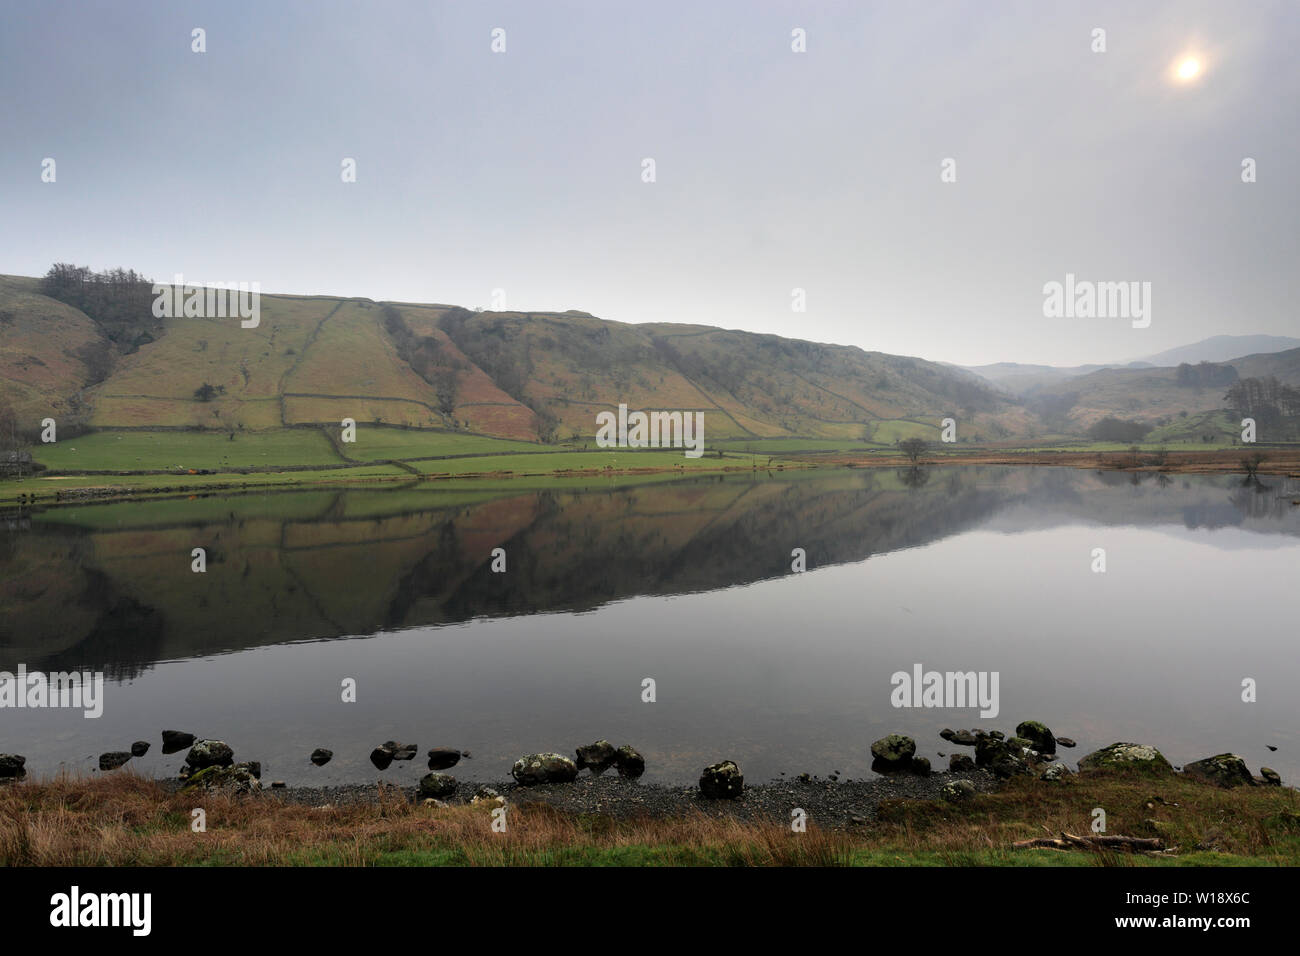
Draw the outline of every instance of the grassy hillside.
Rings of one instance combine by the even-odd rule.
[[[468,453],[457,437],[482,436],[526,443],[591,443],[597,412],[618,408],[703,411],[707,439],[811,438],[888,443],[912,434],[934,436],[943,416],[961,420],[963,438],[1005,438],[1029,433],[1033,417],[968,372],[923,360],[710,327],[665,324],[629,325],[578,313],[476,313],[452,306],[262,294],[259,326],[245,330],[237,319],[138,318],[150,335],[124,340],[120,310],[111,323],[43,294],[40,279],[0,276],[0,397],[30,434],[46,416],[58,420],[61,441],[85,429],[192,430],[238,436],[312,425],[335,429],[347,417],[363,426],[399,426],[428,433],[429,441],[385,435],[387,444],[418,444],[429,456]],[[264,452],[232,447],[207,455],[247,463]],[[375,460],[391,454],[373,446],[368,450],[335,449],[346,460]],[[118,456],[131,463],[136,457],[140,444],[126,443]],[[317,442],[300,463],[325,463]],[[72,452],[52,454],[60,467],[73,467]],[[267,451],[268,462],[285,456]]]

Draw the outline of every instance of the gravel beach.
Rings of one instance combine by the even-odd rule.
[[[467,803],[483,786],[489,786],[513,805],[541,802],[572,813],[598,813],[618,817],[679,817],[697,813],[748,821],[788,819],[793,808],[806,810],[809,822],[824,828],[843,828],[871,821],[880,802],[890,799],[938,800],[943,785],[954,780],[968,780],[981,793],[995,789],[999,781],[990,773],[979,769],[965,772],[942,772],[921,776],[905,772],[865,781],[833,781],[823,778],[770,782],[746,787],[740,797],[729,800],[703,799],[696,787],[644,784],[609,773],[601,776],[581,775],[575,781],[524,787],[513,782],[492,784],[462,782],[446,803]],[[416,788],[377,783],[315,788],[263,789],[262,794],[267,798],[318,806],[378,802],[381,790],[390,797],[399,792],[409,801],[417,801]]]

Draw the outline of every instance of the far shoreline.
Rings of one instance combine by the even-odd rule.
[[[162,471],[38,474],[0,481],[0,506],[87,504],[96,501],[149,500],[240,492],[290,491],[359,488],[388,485],[415,486],[427,483],[447,487],[481,488],[492,483],[546,487],[577,481],[587,483],[594,479],[629,479],[674,480],[688,477],[755,474],[828,469],[915,468],[959,466],[1055,466],[1084,470],[1175,475],[1236,475],[1249,478],[1243,462],[1254,451],[1244,446],[1197,451],[1107,450],[1091,451],[1051,448],[961,450],[920,456],[914,461],[897,451],[787,451],[779,457],[731,450],[713,466],[702,462],[689,469],[678,466],[579,468],[542,471],[486,470],[444,474],[403,471],[401,461],[379,461],[344,469],[289,468],[183,474]],[[1264,476],[1300,478],[1300,445],[1263,446],[1255,474]],[[339,471],[363,471],[391,468],[393,473],[340,475]],[[112,481],[121,478],[137,479],[129,484]],[[332,473],[327,477],[311,478],[326,470]]]

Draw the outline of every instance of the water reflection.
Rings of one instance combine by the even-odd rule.
[[[750,583],[788,574],[792,547],[804,548],[810,568],[845,563],[922,545],[992,522],[1001,530],[1026,530],[1079,521],[1110,525],[1240,528],[1261,534],[1299,534],[1296,482],[1284,478],[1194,477],[1045,468],[912,467],[709,478],[630,486],[507,491],[451,491],[425,485],[398,490],[311,491],[130,503],[91,504],[10,515],[0,528],[0,668],[95,669],[124,680],[157,661],[204,656],[254,647],[538,612],[585,611],[634,596],[684,594]],[[207,550],[207,573],[192,573],[189,553],[197,546]],[[505,549],[507,573],[490,570],[495,548]]]

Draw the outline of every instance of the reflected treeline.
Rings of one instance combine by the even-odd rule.
[[[1300,533],[1300,507],[1291,506],[1285,478],[1242,484],[1240,478],[1133,479],[1130,474],[1063,469],[950,467],[799,472],[776,476],[716,476],[634,486],[494,492],[444,489],[426,482],[411,488],[322,491],[81,505],[23,514],[0,525],[0,668],[95,669],[122,680],[155,662],[288,642],[370,634],[391,629],[460,622],[479,617],[592,609],[612,600],[724,588],[788,574],[792,548],[804,548],[809,570],[926,544],[992,521],[1003,531],[1048,526],[1080,518],[1110,524],[1182,524],[1188,527],[1243,526],[1266,532]],[[193,548],[206,550],[207,572],[191,571]],[[492,551],[505,549],[507,572],[492,572]]]

